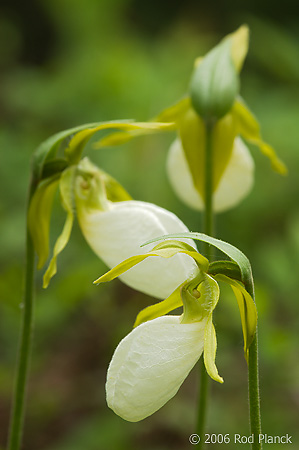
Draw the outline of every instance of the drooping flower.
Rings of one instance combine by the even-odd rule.
[[[210,276],[207,272],[209,265],[208,261],[188,244],[176,241],[169,241],[158,245],[145,255],[136,255],[123,262],[98,279],[95,283],[110,281],[147,258],[156,260],[160,257],[170,259],[179,253],[185,253],[195,261],[198,266],[198,272],[195,278],[184,283],[171,294],[167,299],[140,312],[135,323],[136,328],[125,337],[116,348],[107,372],[106,393],[108,406],[117,414],[126,420],[134,422],[144,419],[159,409],[174,396],[191,370],[203,353],[206,370],[212,379],[221,383],[223,379],[219,376],[215,361],[217,344],[215,331],[212,320],[212,315],[219,299],[219,288],[215,279],[227,282],[233,289],[239,306],[244,338],[244,349],[246,358],[255,333],[257,320],[256,309],[252,298],[240,282],[222,274]],[[184,311],[181,316],[164,315],[183,304]]]
[[[240,145],[236,139],[240,137],[259,147],[262,153],[269,158],[273,169],[281,174],[286,174],[287,170],[284,164],[277,156],[273,148],[262,139],[259,123],[239,95],[239,74],[248,49],[249,32],[248,27],[243,25],[235,32],[227,36],[204,57],[196,60],[188,95],[156,116],[151,123],[174,123],[187,164],[187,170],[192,181],[193,189],[197,191],[200,200],[194,200],[194,196],[189,189],[191,199],[185,194],[186,166],[177,172],[181,159],[180,152],[174,152],[172,146],[170,151],[173,164],[169,167],[168,172],[176,191],[181,199],[199,209],[199,202],[204,202],[205,196],[205,159],[207,132],[207,128],[212,126],[211,149],[213,162],[212,171],[212,176],[214,199],[217,204],[216,211],[220,212],[236,205],[249,192],[252,181],[252,159],[246,155],[247,151],[242,150],[243,159],[239,151],[238,166],[238,189],[233,192],[227,189],[228,174],[233,175],[233,182],[237,181],[236,174],[236,147],[240,149]],[[141,129],[115,133],[107,136],[98,143],[99,147],[119,144],[142,134],[148,134],[149,130]]]
[[[64,248],[70,238],[75,212],[82,232],[92,250],[111,268],[133,255],[145,253],[145,249],[139,246],[147,239],[152,239],[164,234],[186,232],[187,228],[181,220],[174,214],[153,204],[133,200],[120,184],[109,175],[85,158],[77,164],[71,166],[63,171],[59,178],[55,176],[41,182],[33,197],[29,212],[29,223],[39,260],[39,268],[45,263],[48,255],[49,224],[53,198],[58,186],[60,191],[61,202],[67,213],[67,218],[63,229],[55,244],[52,258],[44,276],[44,287],[48,286],[50,279],[55,275],[57,268],[57,257]],[[185,255],[181,254],[169,261],[161,259],[158,264],[154,264],[149,260],[144,261],[141,265],[133,268],[121,277],[122,281],[137,290],[158,298],[166,298],[185,280],[197,274],[196,264]],[[190,244],[195,246],[194,242]]]

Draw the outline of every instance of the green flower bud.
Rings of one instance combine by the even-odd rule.
[[[234,33],[225,38],[202,59],[198,60],[191,81],[190,89],[192,105],[197,113],[206,120],[213,119],[218,119],[224,116],[231,108],[235,100],[239,90],[239,78],[238,73],[240,69],[247,51],[248,45],[248,27],[242,26]]]

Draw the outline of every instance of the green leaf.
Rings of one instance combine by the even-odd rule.
[[[53,252],[53,256],[45,273],[43,279],[43,287],[47,288],[52,277],[56,274],[57,270],[57,257],[62,251],[65,247],[69,241],[74,219],[73,206],[73,186],[74,178],[76,170],[76,166],[72,166],[64,171],[61,177],[59,185],[60,189],[61,198],[63,207],[67,212],[67,216],[62,232],[55,243]]]
[[[227,283],[231,286],[236,298],[239,308],[244,340],[244,352],[246,360],[248,361],[249,348],[252,342],[256,332],[257,324],[257,312],[255,304],[252,298],[243,286],[239,282],[228,277],[224,275],[219,274],[214,277],[217,281],[222,281]]]
[[[220,250],[232,259],[239,266],[241,274],[241,280],[246,286],[248,282],[252,282],[252,274],[251,267],[250,263],[248,259],[240,250],[228,243],[224,241],[210,237],[210,236],[201,233],[191,232],[185,232],[187,233],[171,234],[162,236],[148,241],[142,245],[142,247],[151,243],[163,240],[164,241],[168,239],[188,238],[201,241],[212,245]]]
[[[58,186],[59,181],[59,177],[56,175],[43,181],[39,184],[32,197],[29,205],[28,216],[28,226],[38,258],[38,269],[41,269],[47,260],[49,252],[49,238],[50,220],[54,196]]]
[[[135,320],[134,327],[136,327],[142,323],[156,318],[166,314],[171,311],[183,305],[180,293],[181,287],[184,283],[176,289],[171,295],[164,300],[158,303],[151,305],[140,311]]]
[[[173,242],[175,243],[165,243],[159,244],[155,247],[149,252],[145,254],[133,256],[120,263],[105,274],[100,277],[94,281],[94,284],[99,284],[105,282],[111,281],[137,264],[141,262],[145,259],[152,256],[157,256],[165,258],[169,258],[179,253],[184,253],[188,255],[194,259],[201,270],[207,271],[208,267],[208,260],[200,254],[192,247],[187,244],[182,243],[178,241]]]

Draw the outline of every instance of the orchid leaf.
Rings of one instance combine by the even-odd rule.
[[[59,176],[54,176],[42,181],[38,186],[33,195],[30,202],[28,214],[28,226],[38,258],[38,269],[41,269],[47,260],[49,252],[49,240],[50,220],[54,196],[58,186],[59,180]]]
[[[142,323],[156,318],[162,316],[175,309],[183,305],[182,300],[180,293],[181,285],[168,297],[164,300],[158,303],[151,305],[140,311],[138,315],[134,324],[134,327],[136,327]]]
[[[63,206],[67,213],[67,216],[62,232],[58,238],[54,246],[53,255],[48,267],[44,275],[43,280],[43,287],[47,288],[52,277],[56,274],[57,270],[57,257],[62,251],[65,247],[69,241],[74,219],[73,206],[73,197],[72,193],[73,189],[73,182],[75,174],[76,168],[77,167],[73,166],[64,171],[61,177],[59,185],[62,203]]]

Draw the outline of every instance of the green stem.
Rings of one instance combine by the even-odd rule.
[[[214,228],[213,205],[213,163],[212,140],[213,122],[207,120],[206,125],[206,141],[205,164],[205,199],[204,222],[204,233],[212,237]],[[203,358],[200,359],[200,371],[199,394],[198,408],[197,433],[201,439],[198,445],[199,450],[204,448],[204,436],[206,427],[208,403],[209,385],[209,378],[206,371]],[[205,248],[205,256],[211,261],[213,257],[213,253],[212,246],[206,243]]]
[[[20,339],[17,365],[17,369],[12,407],[8,445],[7,450],[19,450],[21,443],[24,419],[25,402],[28,373],[32,342],[33,318],[33,303],[34,281],[35,256],[33,244],[28,228],[27,227],[26,244],[26,257],[25,280],[24,300],[23,301],[22,329]],[[32,189],[29,198],[30,200],[32,193]]]
[[[256,330],[256,333],[254,339],[249,349],[248,366],[248,386],[249,402],[250,424],[251,434],[253,434],[254,438],[252,446],[252,450],[262,450],[262,443],[259,443],[259,436],[261,433],[261,418],[260,405],[259,382],[258,352],[258,335]],[[251,278],[250,280],[246,280],[245,285],[246,289],[255,301],[255,297],[253,279]]]

